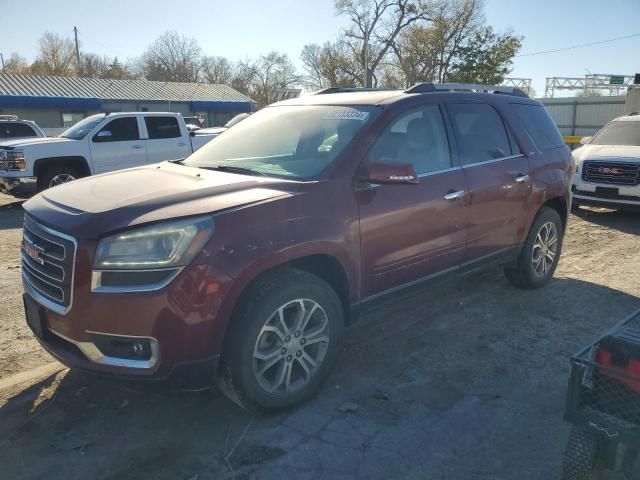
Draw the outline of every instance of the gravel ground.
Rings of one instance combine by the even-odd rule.
[[[244,411],[215,391],[196,393],[169,392],[163,387],[105,381],[67,370],[18,382],[16,375],[53,361],[32,338],[23,321],[18,250],[22,212],[15,200],[0,194],[0,464],[5,478],[201,479],[329,479],[366,478],[381,479],[532,480],[559,478],[563,452],[569,428],[562,420],[570,355],[640,306],[640,215],[598,210],[581,210],[571,217],[562,258],[553,283],[538,291],[514,290],[497,269],[405,292],[369,308],[346,336],[345,347],[336,370],[317,397],[301,407],[279,415],[260,418]]]

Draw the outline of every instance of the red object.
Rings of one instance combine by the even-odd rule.
[[[383,110],[317,179],[301,181],[262,176],[238,175],[162,163],[89,178],[43,192],[24,203],[24,210],[38,223],[75,238],[78,244],[72,279],[73,303],[64,315],[46,309],[46,326],[76,342],[90,342],[91,332],[157,338],[159,348],[157,364],[148,371],[101,365],[61,348],[59,343],[41,340],[47,349],[66,364],[101,372],[152,378],[165,377],[181,365],[206,360],[221,354],[227,328],[242,293],[262,273],[285,264],[325,275],[339,288],[346,305],[354,308],[378,296],[441,274],[489,263],[506,263],[517,258],[534,219],[543,204],[553,207],[566,219],[573,168],[567,147],[540,150],[514,113],[512,103],[540,106],[536,101],[506,95],[453,93],[403,94],[392,92],[367,96],[360,93],[310,96],[289,102],[331,104],[338,101],[356,105],[371,102]],[[378,189],[359,183],[373,143],[399,114],[424,105],[455,105],[469,100],[489,104],[512,132],[514,145],[522,153],[462,167],[457,161],[459,148],[446,111],[442,108],[454,166],[417,177],[412,165],[369,164],[368,178],[386,184]],[[136,293],[96,293],[91,290],[93,258],[98,240],[103,236],[142,224],[204,214],[213,215],[216,231],[202,252],[167,286],[155,291]],[[461,194],[447,199],[450,192]]]

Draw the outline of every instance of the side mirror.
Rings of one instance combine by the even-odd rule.
[[[419,180],[412,164],[406,163],[407,164],[392,163],[383,159],[379,162],[374,162],[369,164],[368,175],[366,175],[366,180],[374,184],[419,184]]]
[[[109,141],[112,137],[113,136],[111,131],[107,130],[102,130],[97,133],[93,139],[94,142],[102,142]]]
[[[580,144],[585,145],[590,143],[593,137],[591,136],[584,136],[586,137],[582,137],[579,142]]]

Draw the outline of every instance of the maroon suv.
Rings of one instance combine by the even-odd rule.
[[[46,191],[26,202],[22,259],[27,321],[44,347],[62,362],[74,368],[123,377],[222,380],[247,404],[264,409],[284,408],[309,397],[326,377],[337,356],[344,325],[353,320],[358,306],[382,296],[447,274],[467,271],[488,263],[504,265],[506,275],[517,287],[536,288],[549,282],[558,261],[570,203],[571,155],[542,105],[513,88],[422,84],[405,91],[345,91],[330,89],[262,109],[185,160],[156,164],[79,180]]]

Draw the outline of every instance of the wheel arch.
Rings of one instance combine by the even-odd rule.
[[[91,171],[87,159],[82,156],[66,156],[62,157],[48,157],[39,159],[34,162],[33,176],[37,177],[49,168],[54,167],[69,166],[77,170],[82,177],[91,175]]]
[[[236,281],[236,288],[231,288],[228,292],[227,299],[218,313],[222,315],[222,328],[217,330],[219,335],[218,349],[224,358],[225,348],[233,322],[234,315],[250,293],[253,286],[266,276],[275,274],[287,269],[295,269],[316,275],[330,285],[338,294],[344,309],[345,324],[348,324],[350,319],[350,309],[352,288],[349,283],[347,271],[344,265],[337,256],[326,253],[319,253],[299,256],[282,261],[273,262],[256,273],[249,267],[246,271],[246,279],[241,275]]]
[[[563,225],[563,230],[567,230],[566,229],[568,218],[568,206],[565,198],[561,196],[556,196],[545,201],[541,208],[546,207],[556,210],[560,217]]]

